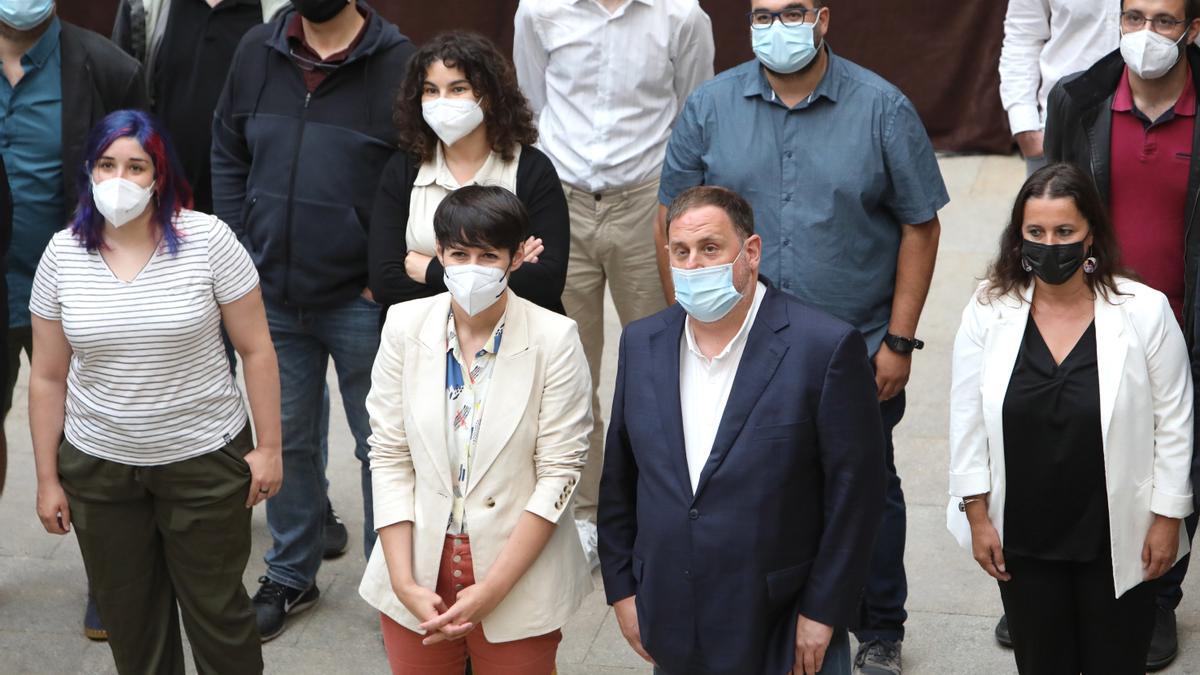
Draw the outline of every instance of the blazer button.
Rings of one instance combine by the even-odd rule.
[[[700,516],[700,512],[696,509],[691,509],[688,513],[688,517],[692,520],[697,520]]]
[[[485,503],[488,508],[492,508],[495,507],[495,502],[494,498],[488,498]]]
[[[563,507],[563,502],[560,500],[555,503],[555,508],[561,510]]]

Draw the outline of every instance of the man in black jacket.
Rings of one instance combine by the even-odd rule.
[[[284,487],[268,504],[268,521],[275,545],[266,555],[268,570],[254,599],[261,634],[266,641],[283,632],[286,617],[310,606],[320,597],[315,581],[322,557],[322,529],[327,497],[318,421],[328,359],[332,356],[361,471],[364,511],[363,540],[368,555],[374,540],[367,438],[370,433],[365,401],[378,340],[379,309],[367,287],[367,223],[381,171],[395,149],[391,105],[414,49],[408,39],[364,3],[345,0],[292,0],[295,7],[271,23],[251,29],[240,43],[214,119],[212,167],[215,212],[239,235],[259,269],[270,329],[279,361],[282,396]]]
[[[1200,84],[1200,49],[1191,45],[1200,33],[1200,0],[1124,0],[1120,22],[1121,46],[1087,70],[1059,81],[1048,100],[1045,146],[1047,160],[1071,162],[1088,171],[1108,205],[1124,266],[1136,273],[1144,282],[1166,294],[1193,349],[1197,274],[1200,257],[1200,230],[1197,226],[1200,193],[1200,124],[1197,119]],[[1175,610],[1182,598],[1181,585],[1190,559],[1186,556],[1162,579],[1155,630],[1146,667],[1153,671],[1168,666],[1177,653]],[[1196,514],[1186,520],[1189,536],[1196,530]]]
[[[31,355],[32,339],[28,306],[33,276],[43,251],[53,234],[63,227],[76,204],[86,136],[97,121],[116,109],[145,108],[147,101],[140,65],[101,36],[57,19],[54,2],[15,3],[0,13],[0,58],[5,76],[0,82],[0,147],[13,195],[12,241],[6,259],[8,330],[5,358],[7,363],[3,415],[10,409],[22,350]],[[92,639],[106,639],[93,602],[89,601],[85,619],[85,633]]]

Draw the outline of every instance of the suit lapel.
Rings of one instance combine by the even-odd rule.
[[[536,374],[535,351],[530,345],[527,307],[509,290],[504,332],[488,386],[480,424],[478,444],[470,473],[466,494],[470,493],[498,457],[523,419]]]
[[[1020,349],[1030,312],[1033,288],[1032,284],[1024,290],[1021,300],[1006,296],[992,300],[1000,309],[1000,320],[990,329],[986,340],[985,353],[989,355],[984,365],[981,384],[985,423],[989,428],[989,435],[1000,439],[1002,430],[1003,404]]]
[[[452,472],[446,441],[446,362],[447,341],[446,328],[449,309],[449,294],[435,302],[426,316],[418,338],[412,339],[410,354],[416,354],[414,367],[405,369],[405,398],[412,410],[412,419],[416,420],[416,435],[421,439],[420,443],[410,443],[410,447],[419,447],[427,453],[448,493],[451,489]]]
[[[1094,313],[1095,317],[1097,360],[1100,400],[1100,408],[1103,440],[1106,448],[1112,416],[1122,377],[1127,350],[1126,342],[1123,338],[1123,311],[1119,306],[1111,303],[1097,293]]]
[[[768,290],[750,331],[718,429],[712,449],[699,478],[694,500],[702,493],[707,483],[724,460],[773,376],[788,349],[787,343],[779,337],[776,333],[789,325],[785,305],[777,300],[776,291]]]
[[[664,434],[663,452],[667,454],[667,460],[674,468],[681,488],[691,501],[692,495],[690,475],[688,471],[683,432],[680,392],[680,345],[686,315],[681,308],[677,307],[663,317],[663,327],[651,336],[650,343],[653,367],[652,378],[659,411],[659,418]]]

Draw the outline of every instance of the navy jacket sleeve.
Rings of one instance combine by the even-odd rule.
[[[638,469],[626,427],[624,405],[627,366],[626,349],[626,334],[623,333],[620,341],[616,383],[606,442],[597,516],[599,549],[603,581],[607,602],[611,604],[635,594],[637,586],[632,569],[632,553],[637,534],[637,495]]]
[[[530,219],[531,235],[542,238],[545,249],[536,264],[525,264],[512,275],[510,285],[516,294],[544,308],[564,314],[561,298],[565,285],[570,243],[569,215],[565,195],[555,169],[548,157],[535,148],[525,145],[519,158],[516,182],[517,196],[525,206]],[[431,291],[442,292],[446,290],[443,276],[444,270],[436,258],[430,262],[426,272],[426,281]]]
[[[243,123],[236,120],[234,116],[236,84],[246,78],[238,77],[243,71],[244,56],[247,49],[258,45],[248,44],[247,38],[256,33],[252,30],[243,38],[236,51],[214,114],[212,134],[211,165],[212,194],[215,214],[228,225],[241,240],[245,234],[242,218],[246,199],[247,187],[252,158],[244,133]]]
[[[419,283],[408,276],[405,269],[405,258],[407,254],[407,230],[412,189],[419,167],[419,161],[401,150],[390,159],[384,170],[374,202],[368,241],[368,258],[369,284],[376,301],[385,306],[436,294],[430,286]]]
[[[827,367],[816,420],[819,450],[824,477],[824,528],[809,578],[799,604],[799,611],[806,617],[828,625],[843,626],[852,624],[857,614],[858,601],[867,578],[870,556],[862,554],[871,550],[882,514],[885,493],[884,440],[874,378],[863,338],[856,330],[844,335],[834,352]]]

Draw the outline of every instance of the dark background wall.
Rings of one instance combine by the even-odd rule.
[[[938,150],[957,151],[1009,152],[1012,145],[999,99],[997,70],[1006,2],[1001,0],[923,0],[914,3],[891,0],[827,0],[832,15],[829,42],[836,53],[875,71],[901,88],[915,104]],[[472,29],[488,35],[510,54],[517,0],[371,0],[370,4],[419,44],[444,29]],[[745,14],[751,4],[746,0],[700,0],[713,23],[717,49],[717,72],[752,57]],[[118,0],[60,0],[58,10],[62,18],[109,35]]]

